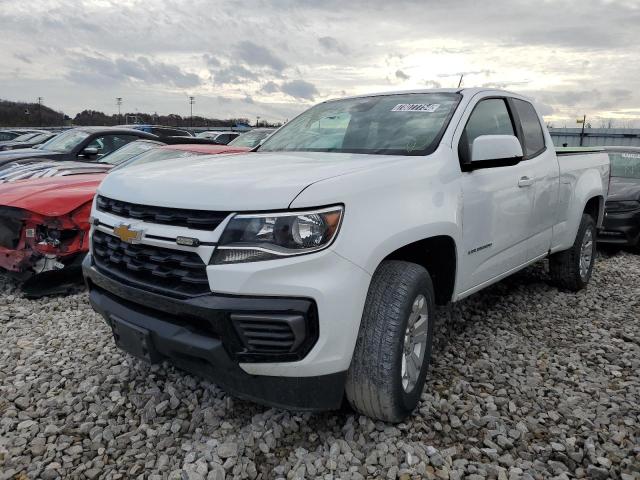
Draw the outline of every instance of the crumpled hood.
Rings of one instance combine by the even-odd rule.
[[[640,200],[640,179],[617,177],[611,177],[609,185],[608,201],[639,200]]]
[[[25,161],[31,161],[31,159],[44,159],[55,160],[64,158],[67,154],[62,153],[42,150],[34,148],[25,148],[23,149],[19,149],[4,151],[0,151],[0,171],[5,165],[9,165],[15,162],[21,163]]]
[[[92,201],[96,191],[97,187],[105,176],[105,174],[94,174],[90,175],[77,175],[65,177],[57,177],[20,181],[0,185],[0,206],[8,206],[22,209],[46,216],[55,216],[67,214],[87,202]]]
[[[17,164],[12,163],[5,166],[0,172],[0,183],[22,180],[30,178],[50,177],[84,173],[88,174],[106,172],[114,167],[111,165],[92,162],[67,161],[63,161],[31,159]]]
[[[133,166],[111,172],[99,187],[99,193],[107,197],[133,203],[180,208],[231,211],[285,209],[304,188],[319,181],[398,160],[396,156],[358,154],[303,152],[251,152],[243,154],[191,157]]]

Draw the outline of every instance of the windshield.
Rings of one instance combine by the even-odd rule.
[[[230,146],[254,148],[265,138],[271,134],[274,130],[255,130],[243,134],[239,136],[227,144]]]
[[[260,147],[260,151],[296,151],[339,152],[373,154],[416,155],[424,155],[435,149],[435,144],[445,128],[460,98],[460,94],[448,93],[396,94],[348,99],[326,102],[313,107],[285,125],[267,139]]]
[[[38,133],[25,133],[27,134],[18,135],[20,136],[14,138],[13,141],[18,142],[25,141],[37,136],[37,135],[41,135]]]
[[[145,152],[121,164],[116,168],[121,168],[136,165],[159,161],[192,156],[199,155],[203,155],[203,153],[170,149],[153,149],[153,150]]]
[[[618,177],[640,179],[640,152],[636,153],[626,152],[609,152],[609,156],[611,164],[611,177]]]
[[[90,135],[87,131],[73,129],[75,130],[69,130],[58,135],[47,142],[40,147],[41,150],[69,153]]]
[[[146,141],[134,141],[101,158],[99,163],[107,163],[113,165],[117,165],[151,149],[160,147],[162,144],[148,142]]]
[[[42,142],[51,137],[53,135],[48,133],[44,133],[42,134],[38,134],[30,139],[30,143],[37,143]]]
[[[204,131],[206,132],[201,132],[196,135],[196,137],[201,138],[213,138],[220,134],[222,132],[208,131]]]

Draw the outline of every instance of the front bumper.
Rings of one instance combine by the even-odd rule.
[[[89,226],[87,222],[75,216],[75,211],[69,214],[49,217],[25,210],[12,207],[0,206],[0,268],[16,273],[37,273],[51,269],[51,264],[55,263],[55,269],[72,264],[88,251],[88,238]],[[48,231],[54,231],[59,234],[59,239],[48,238]],[[88,210],[85,215],[88,219]]]
[[[309,348],[300,350],[304,354],[315,345],[318,335],[313,330],[313,314],[317,316],[315,303],[311,299],[207,294],[183,299],[168,297],[116,281],[96,268],[89,254],[83,263],[83,271],[90,293],[91,304],[112,329],[118,346],[127,351],[150,362],[168,360],[184,370],[209,378],[234,395],[271,406],[301,410],[326,410],[338,408],[342,402],[346,370],[322,375],[308,376],[288,376],[252,375],[240,366],[265,361],[264,357],[248,355],[234,321],[259,313],[262,318],[303,317],[307,320],[304,340]]]
[[[623,246],[636,246],[640,245],[640,209],[632,211],[617,213],[607,212],[603,223],[603,227],[598,236],[598,242],[604,243],[617,244]]]

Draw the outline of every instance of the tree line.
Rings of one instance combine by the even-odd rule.
[[[44,105],[36,103],[16,102],[4,100],[0,100],[0,126],[11,127],[25,127],[88,126],[111,126],[136,123],[183,127],[230,127],[240,124],[250,125],[249,118],[235,118],[225,119],[209,118],[201,116],[185,117],[173,114],[165,115],[142,113],[105,114],[104,112],[87,109],[80,112],[72,118],[59,111],[54,110]],[[262,121],[259,126],[266,127],[275,127],[281,125]]]

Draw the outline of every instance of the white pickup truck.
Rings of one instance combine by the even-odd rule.
[[[596,228],[602,223],[610,163],[604,152],[556,155],[549,133],[529,99],[501,90],[461,89],[391,93],[353,97],[320,103],[280,128],[255,151],[235,156],[200,157],[139,166],[110,173],[100,186],[92,210],[92,248],[83,265],[93,307],[104,316],[119,347],[150,362],[169,360],[184,369],[210,378],[233,394],[270,405],[304,411],[339,408],[344,396],[357,411],[385,421],[399,422],[417,406],[427,373],[433,336],[434,305],[457,301],[547,256],[551,275],[562,288],[576,291],[587,286],[594,263]]]

